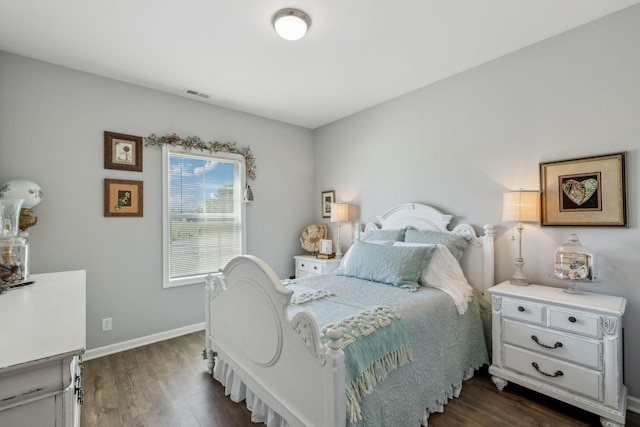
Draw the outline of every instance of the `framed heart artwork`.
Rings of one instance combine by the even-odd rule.
[[[542,192],[541,205],[542,226],[591,226],[628,227],[627,198],[626,152],[598,156],[540,163],[540,184]]]

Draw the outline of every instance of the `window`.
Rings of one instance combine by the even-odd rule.
[[[188,152],[181,149],[163,147],[163,284],[164,288],[204,282],[205,275],[223,268],[233,257],[245,253],[245,207],[242,197],[245,181],[245,160],[241,155],[226,153]]]

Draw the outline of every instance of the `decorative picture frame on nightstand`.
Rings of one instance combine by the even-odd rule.
[[[333,244],[332,240],[326,239],[321,239],[320,242],[320,248],[319,253],[328,255],[333,253]]]

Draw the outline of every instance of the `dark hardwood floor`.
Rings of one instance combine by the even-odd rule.
[[[204,345],[204,331],[191,334],[84,362],[84,403],[82,414],[82,427],[127,427],[131,426],[168,427],[232,427],[257,426],[250,421],[251,416],[244,403],[236,404],[224,395],[224,388],[209,375],[201,355]],[[428,427],[471,427],[564,426],[600,426],[599,417],[515,385],[509,384],[502,393],[496,389],[486,371],[480,371],[470,380],[465,382],[460,398],[450,400],[442,414],[431,414]],[[628,411],[626,427],[640,427],[640,415]]]

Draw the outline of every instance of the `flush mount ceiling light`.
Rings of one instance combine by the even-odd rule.
[[[297,9],[287,8],[279,11],[274,15],[273,22],[274,27],[279,36],[287,40],[293,41],[301,39],[306,33],[311,24],[311,21],[308,15]]]

